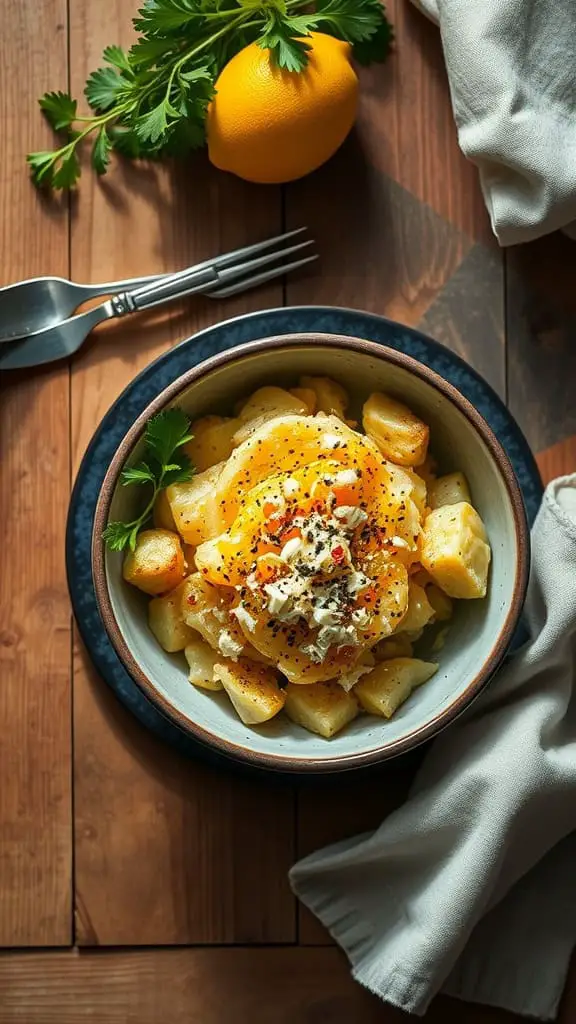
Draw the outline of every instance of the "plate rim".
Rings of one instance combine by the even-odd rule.
[[[461,715],[479,695],[500,666],[510,645],[522,612],[528,581],[530,554],[530,534],[521,489],[506,450],[484,418],[452,383],[414,357],[386,345],[349,336],[314,332],[269,336],[241,344],[200,362],[187,370],[165,387],[128,428],[108,467],[96,504],[91,547],[93,576],[99,611],[111,644],[132,678],[153,705],[171,721],[196,738],[237,760],[268,770],[272,769],[290,775],[305,768],[311,775],[367,767],[406,753],[435,736]],[[231,353],[239,353],[240,360],[259,351],[273,351],[283,347],[300,348],[314,342],[319,348],[332,349],[340,346],[344,351],[362,353],[404,369],[418,377],[450,401],[471,422],[489,450],[498,469],[510,501],[518,554],[512,599],[507,614],[491,644],[487,657],[464,691],[453,698],[448,706],[431,720],[414,728],[411,732],[381,748],[360,749],[352,753],[319,758],[302,755],[255,752],[250,746],[228,740],[193,720],[190,714],[179,710],[163,695],[132,654],[114,615],[107,576],[102,535],[121,470],[143,431],[146,419],[177,399],[178,395],[191,384],[228,363]]]
[[[256,333],[226,346],[226,351],[248,342],[256,342],[272,335],[272,328],[265,335],[266,322],[276,317],[285,323],[273,329],[273,334],[316,333],[349,334],[402,353],[403,349],[373,336],[366,339],[366,325],[394,330],[418,341],[457,368],[461,368],[480,388],[487,401],[502,415],[507,430],[512,432],[517,451],[517,458],[528,475],[533,503],[542,496],[543,487],[535,459],[527,440],[512,414],[490,383],[458,354],[423,332],[375,313],[350,307],[306,305],[277,307],[241,314],[208,326],[186,337],[151,361],[130,381],[103,416],[92,436],[78,468],[71,493],[66,528],[66,571],[74,617],[84,644],[95,667],[123,704],[150,730],[187,756],[202,755],[220,765],[224,762],[239,769],[247,766],[225,754],[216,752],[166,718],[148,699],[122,664],[110,642],[97,605],[91,567],[89,583],[91,594],[82,596],[78,593],[75,566],[75,526],[82,500],[82,483],[92,467],[92,459],[96,446],[126,400],[158,367],[173,359],[176,354],[204,339],[217,339],[237,325],[254,324]],[[323,328],[311,321],[323,316],[341,316],[344,322],[357,317],[363,326],[361,335],[346,322],[343,330]],[[82,605],[86,600],[94,606],[91,610],[96,613],[100,636],[96,638],[83,622]],[[358,765],[338,767],[329,767],[324,774],[367,770]],[[305,317],[306,325],[296,328],[286,323],[290,316]],[[90,524],[87,534],[90,539],[97,498],[94,502],[88,501]],[[293,776],[297,773],[258,767],[257,771]],[[193,366],[215,355],[213,351],[199,357]],[[525,486],[518,480],[519,489],[526,505]],[[139,416],[137,412],[124,429],[124,434]],[[533,521],[535,509],[528,509],[528,522]],[[101,479],[105,474],[114,455],[112,451]],[[498,439],[498,432],[488,420],[489,426]],[[174,380],[184,375],[185,369],[175,374]],[[126,684],[137,693],[126,693]],[[500,443],[510,459],[507,445]],[[380,759],[376,764],[383,765],[388,759]],[[303,770],[302,775],[309,777],[312,773]],[[117,663],[110,665],[110,654]],[[166,389],[164,384],[155,394]],[[150,403],[145,399],[143,409]]]

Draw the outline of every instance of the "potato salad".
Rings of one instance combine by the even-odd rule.
[[[491,553],[488,538],[462,471],[439,476],[429,450],[429,427],[395,397],[379,392],[366,397],[360,424],[347,418],[349,398],[341,384],[323,377],[303,377],[294,389],[264,386],[238,405],[233,416],[209,415],[193,423],[186,449],[197,471],[190,481],[168,485],[155,499],[154,528],[142,530],[124,562],[124,579],[152,596],[148,609],[150,630],[168,653],[185,652],[191,684],[206,691],[225,691],[242,722],[256,726],[283,712],[298,725],[330,739],[362,712],[388,718],[438,669],[437,661],[420,658],[415,650],[425,629],[436,627],[432,650],[439,650],[455,601],[485,597]]]

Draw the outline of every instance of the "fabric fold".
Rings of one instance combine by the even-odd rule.
[[[439,24],[460,146],[466,156],[478,166],[482,190],[494,232],[502,246],[528,241],[563,227],[572,236],[576,214],[576,120],[573,115],[576,92],[576,4],[569,0],[449,0],[413,0],[424,13]]]

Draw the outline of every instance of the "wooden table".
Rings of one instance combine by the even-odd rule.
[[[0,945],[0,1024],[71,1024],[90,1019],[102,1024],[325,1024],[392,1024],[404,1015],[377,1002],[350,979],[346,961],[311,917],[294,903],[285,876],[294,859],[324,843],[374,825],[400,800],[410,780],[410,763],[395,762],[382,780],[299,785],[251,780],[183,760],[151,736],[125,711],[91,668],[72,626],[64,570],[64,533],[70,485],[94,428],[117,395],[141,367],[182,337],[219,319],[262,307],[316,302],[360,307],[419,325],[474,364],[503,396],[529,436],[545,478],[576,468],[576,404],[568,382],[576,379],[576,245],[559,236],[503,254],[493,240],[474,170],[459,153],[436,30],[403,0],[388,4],[397,29],[398,49],[386,66],[363,73],[363,98],[357,131],[331,163],[312,177],[283,189],[253,187],[213,170],[203,155],[177,167],[119,166],[100,183],[87,172],[74,197],[42,198],[28,182],[24,154],[50,140],[35,101],[46,88],[70,87],[77,96],[108,42],[128,43],[135,3],[128,0],[6,0],[0,45],[0,122],[2,129],[0,224],[2,282],[49,273],[90,281],[172,269],[286,228],[308,223],[323,257],[318,271],[218,305],[196,300],[155,318],[97,334],[71,364],[3,376],[0,405],[2,563],[0,582]],[[486,1024],[514,1020],[507,1014],[439,998],[426,1020]],[[561,1021],[574,1020],[576,996],[566,998]]]

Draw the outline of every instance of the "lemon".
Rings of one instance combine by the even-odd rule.
[[[339,147],[351,129],[356,116],[358,97],[358,80],[351,63],[351,47],[346,43],[321,33],[312,33],[306,40],[310,45],[308,65],[300,72],[288,72],[277,67],[270,52],[253,43],[236,54],[224,68],[216,81],[216,95],[208,109],[207,132],[209,158],[214,165],[251,182],[264,183],[282,183],[300,178],[323,164]]]

